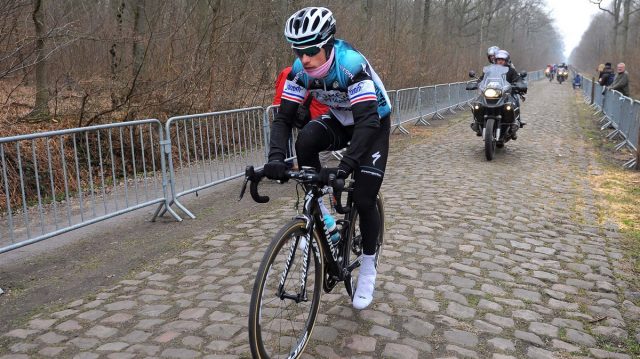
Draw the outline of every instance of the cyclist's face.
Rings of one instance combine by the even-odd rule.
[[[307,70],[311,70],[315,69],[324,64],[327,60],[326,56],[326,52],[324,48],[321,48],[319,52],[315,55],[311,56],[304,54],[299,58],[302,63],[303,67]]]

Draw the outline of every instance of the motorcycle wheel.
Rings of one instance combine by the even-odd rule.
[[[496,147],[496,141],[494,127],[495,123],[495,119],[487,119],[485,125],[485,139],[484,137],[485,145],[485,154],[487,161],[491,161],[493,159]]]

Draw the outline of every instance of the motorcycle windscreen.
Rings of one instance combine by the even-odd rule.
[[[492,64],[483,68],[484,75],[483,80],[479,83],[478,87],[482,92],[488,88],[498,89],[503,91],[507,91],[510,87],[510,85],[506,79],[506,76],[509,70],[509,67],[498,65]]]

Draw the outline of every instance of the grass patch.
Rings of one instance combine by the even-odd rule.
[[[562,340],[566,340],[567,338],[567,329],[565,327],[561,327],[559,328],[558,337]]]
[[[596,158],[599,163],[601,171],[590,171],[589,179],[592,187],[598,195],[598,204],[601,212],[599,217],[602,222],[612,222],[618,227],[622,237],[620,241],[623,247],[625,255],[626,267],[635,274],[632,278],[636,287],[640,287],[640,280],[638,275],[640,272],[640,172],[622,168],[622,159],[627,159],[631,156],[612,149],[615,144],[605,138],[606,132],[600,131],[597,120],[586,106],[579,104],[577,108],[583,135],[587,137],[595,150]],[[576,101],[581,102],[577,97]]]
[[[480,298],[480,297],[474,295],[470,295],[472,296],[467,297],[468,302],[471,306],[475,307],[479,304]]]

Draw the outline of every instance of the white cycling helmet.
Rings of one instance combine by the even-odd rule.
[[[288,42],[295,46],[314,45],[322,42],[334,35],[336,30],[335,19],[329,9],[322,7],[308,7],[298,11],[288,18],[285,25],[284,34]]]
[[[505,50],[498,50],[495,56],[496,59],[503,59],[509,62],[510,56],[510,54]]]

